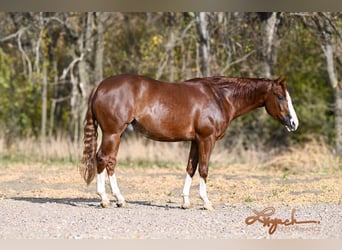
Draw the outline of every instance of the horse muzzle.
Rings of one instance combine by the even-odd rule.
[[[296,131],[298,127],[299,123],[297,117],[293,117],[289,115],[290,116],[285,117],[285,119],[283,119],[283,123],[287,130],[290,132]]]

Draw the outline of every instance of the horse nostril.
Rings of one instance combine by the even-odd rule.
[[[291,116],[286,116],[284,119],[284,124],[288,125],[292,125],[293,121],[292,122]]]

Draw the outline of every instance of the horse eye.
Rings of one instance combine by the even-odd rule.
[[[285,97],[280,95],[278,96],[277,97],[279,101],[284,101],[285,99]]]

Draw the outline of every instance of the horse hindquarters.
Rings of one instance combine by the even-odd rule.
[[[128,116],[132,113],[132,109],[127,108],[127,112],[120,112],[120,108],[122,108],[123,103],[127,97],[126,95],[122,96],[117,88],[125,88],[126,84],[125,82],[113,82],[113,78],[105,80],[99,85],[98,90],[92,101],[92,110],[93,114],[101,128],[102,134],[102,139],[101,144],[96,154],[97,180],[97,192],[102,201],[101,206],[106,207],[110,204],[105,191],[105,185],[106,171],[109,177],[109,181],[113,195],[117,198],[118,204],[120,207],[125,206],[125,201],[118,186],[115,172],[115,168],[117,160],[117,155],[120,143],[121,135],[127,126]]]

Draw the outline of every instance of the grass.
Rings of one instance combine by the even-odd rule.
[[[302,146],[295,146],[288,149],[284,152],[273,156],[264,163],[264,167],[284,172],[283,178],[286,179],[289,174],[300,174],[308,172],[319,173],[328,173],[342,170],[342,163],[341,158],[335,155],[330,147],[321,141],[312,141]]]
[[[222,142],[218,143],[212,155],[208,181],[208,194],[215,204],[246,204],[250,205],[299,204],[309,204],[323,202],[341,203],[341,178],[342,174],[341,161],[326,144],[320,141],[313,141],[302,146],[294,146],[282,151],[259,151],[255,149],[246,150],[242,147],[224,148]],[[92,193],[87,189],[76,168],[82,153],[82,144],[76,144],[62,140],[49,141],[45,144],[32,140],[20,140],[10,148],[6,148],[0,138],[0,183],[6,183],[6,189],[0,191],[0,198],[18,194],[31,196],[36,194],[36,187],[27,191],[18,191],[21,185],[16,185],[14,181],[35,187],[41,183],[42,195],[49,197],[53,195],[60,197],[68,197],[69,193],[78,197],[87,197]],[[159,202],[170,201],[177,204],[181,204],[181,192],[185,176],[185,169],[190,143],[170,143],[156,142],[140,137],[123,138],[118,157],[118,179],[129,200],[155,200]],[[192,193],[193,201],[202,204],[200,199],[196,199],[198,192],[199,175],[195,174],[193,182]],[[64,190],[55,189],[56,185]]]
[[[255,200],[249,196],[245,199],[246,204],[247,203],[251,203]]]
[[[230,148],[224,148],[222,142],[218,142],[216,147],[213,152],[210,162],[211,168],[220,167],[229,167],[233,171],[234,167],[246,167],[252,171],[259,170],[283,173],[283,179],[286,180],[289,175],[306,173],[306,172],[326,174],[342,170],[341,158],[336,156],[328,145],[321,141],[317,140],[304,145],[291,147],[281,152],[271,151],[264,151],[252,149],[246,150],[241,146]],[[118,154],[118,163],[120,167],[159,168],[185,168],[190,146],[190,142],[180,142],[172,143],[152,141],[140,136],[134,136],[127,138],[123,138],[120,147]],[[63,164],[67,163],[78,164],[81,156],[83,147],[82,143],[73,143],[69,141],[60,139],[55,140],[51,140],[43,144],[38,141],[27,139],[20,140],[9,148],[5,147],[4,140],[0,138],[0,162],[7,164],[15,162],[26,163],[39,162],[49,164]]]
[[[38,141],[30,139],[24,139],[20,140],[13,144],[8,148],[5,145],[3,139],[0,139],[0,158],[3,163],[19,163],[17,162],[24,163],[41,162],[49,164],[50,163],[75,163],[79,161],[81,152],[81,145],[64,140],[52,140],[43,144]]]

